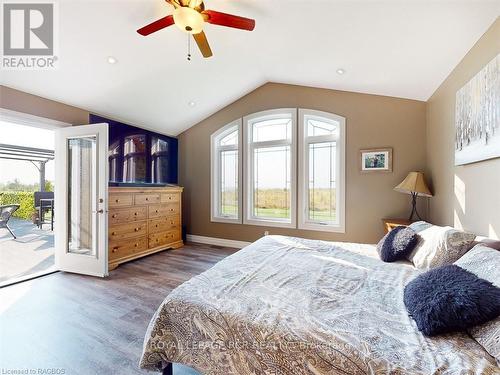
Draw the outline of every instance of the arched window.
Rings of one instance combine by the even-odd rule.
[[[240,148],[241,140],[241,118],[227,125],[212,135],[211,140],[211,175],[212,181],[211,185],[212,189],[211,210],[212,221],[236,223],[241,223],[242,212],[241,207],[241,152]]]
[[[212,135],[212,221],[216,221],[326,231],[345,232],[345,118],[334,114],[306,109],[287,108],[266,111],[249,115],[222,128]]]
[[[338,231],[344,232],[344,202],[345,170],[344,165],[345,151],[345,118],[332,114],[313,110],[299,109],[299,197],[298,204],[300,213],[298,227],[302,229]]]
[[[244,223],[248,224],[287,227],[296,227],[296,109],[277,109],[253,114],[243,119],[246,168],[245,175],[246,179],[245,186],[246,195]]]

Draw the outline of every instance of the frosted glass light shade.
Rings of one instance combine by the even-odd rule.
[[[173,15],[176,26],[183,31],[192,34],[196,34],[200,33],[203,29],[204,20],[201,14],[195,10],[189,7],[180,7],[174,10]]]

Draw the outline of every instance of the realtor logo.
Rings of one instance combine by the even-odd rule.
[[[30,3],[10,2],[3,4],[3,47],[2,68],[9,69],[49,69],[54,68],[57,58],[54,54],[55,48],[55,4],[50,2],[38,3]]]

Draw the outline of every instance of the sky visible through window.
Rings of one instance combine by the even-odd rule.
[[[19,125],[6,122],[0,120],[0,144],[6,144],[33,147],[54,150],[54,131],[47,129]],[[0,159],[0,183],[5,183],[18,179],[21,183],[28,184],[39,183],[39,173],[37,168],[29,161],[18,161],[14,160]],[[46,179],[54,182],[54,161],[49,161],[46,165]]]

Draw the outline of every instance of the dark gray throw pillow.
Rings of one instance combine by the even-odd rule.
[[[418,243],[418,234],[411,228],[402,226],[398,226],[386,234],[380,241],[377,246],[377,251],[381,259],[385,262],[393,262],[397,260],[404,259],[411,253]]]
[[[500,289],[488,281],[480,278],[456,265],[446,265],[431,270],[420,275],[406,285],[404,292],[404,302],[410,316],[414,319],[419,330],[425,335],[429,336],[466,330],[468,328],[485,323],[496,318],[500,315]]]

